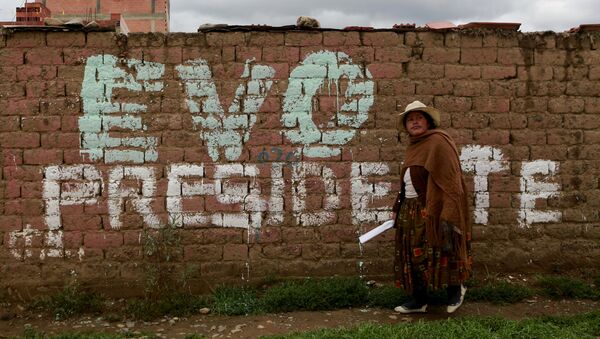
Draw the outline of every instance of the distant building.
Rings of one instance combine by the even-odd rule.
[[[26,2],[23,7],[16,7],[16,21],[6,22],[0,22],[0,26],[7,25],[37,26],[44,25],[44,19],[51,16],[51,12],[44,4],[36,2],[32,2],[28,3]]]
[[[33,25],[43,25],[45,17],[50,17],[66,22],[74,19],[86,21],[95,21],[99,23],[113,22],[115,26],[120,27],[120,32],[169,32],[169,26],[170,0],[37,0],[26,3],[24,7],[17,8],[16,23],[0,23],[0,24]]]
[[[127,26],[127,31],[132,32],[169,32],[169,0],[36,0],[46,6],[51,11],[54,18],[65,20],[75,19],[110,20],[111,15],[120,14],[122,23]]]

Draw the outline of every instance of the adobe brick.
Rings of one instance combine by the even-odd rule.
[[[490,116],[489,127],[496,129],[522,129],[528,127],[528,115],[515,113],[498,113],[496,114],[491,114]]]
[[[600,93],[600,83],[596,81],[573,81],[567,83],[566,93],[567,95],[582,96],[588,96],[593,97]]]
[[[585,103],[583,98],[572,98],[562,96],[564,97],[552,98],[548,99],[548,111],[552,113],[580,113],[584,111],[584,107]]]
[[[24,151],[24,163],[32,165],[42,165],[59,164],[63,163],[63,157],[62,150],[48,149],[29,149]]]
[[[77,116],[63,116],[61,120],[61,131],[64,132],[68,132],[79,131],[78,118]]]
[[[25,181],[33,181],[42,180],[43,178],[42,170],[41,166],[29,166],[25,165],[19,166],[9,166],[8,167],[6,163],[3,172],[5,179],[15,179]]]
[[[576,66],[571,66],[565,67],[559,66],[554,68],[554,80],[565,81],[587,80],[589,71],[587,66],[578,67]]]
[[[446,78],[453,79],[481,79],[481,66],[451,65],[444,65],[444,73]]]
[[[323,41],[323,36],[321,32],[285,32],[285,46],[309,46],[322,45]]]
[[[0,143],[3,147],[8,148],[35,148],[40,146],[40,136],[38,133],[30,132],[4,132],[0,134]]]
[[[294,244],[299,243],[308,243],[320,241],[318,234],[315,229],[311,228],[295,227],[283,227],[282,230],[282,238],[285,243],[290,243]]]
[[[325,225],[320,227],[320,231],[321,237],[323,243],[346,242],[355,242],[357,237],[356,233],[356,229],[353,227],[349,227],[346,225]]]
[[[510,101],[510,111],[515,112],[543,112],[547,111],[547,102],[546,98],[527,97],[525,98],[517,98]]]
[[[444,46],[444,34],[437,32],[405,32],[405,44],[409,46],[416,47],[440,47]]]
[[[117,33],[113,32],[87,32],[86,39],[86,47],[91,48],[103,48],[107,47],[109,48],[113,48],[117,45],[118,37]]]
[[[49,97],[66,96],[65,87],[65,83],[62,81],[48,81],[44,82],[40,81],[28,81],[25,88],[26,96],[32,98]]]
[[[485,81],[462,80],[458,80],[453,82],[454,84],[453,93],[455,96],[464,97],[464,96],[468,97],[489,96],[490,94],[490,87],[489,82]]]
[[[210,47],[202,48],[201,49],[197,48],[186,47],[182,49],[183,56],[183,60],[194,60],[200,58],[206,60],[210,64],[217,64],[222,62],[222,57],[221,48]]]
[[[14,32],[7,36],[6,46],[10,48],[38,48],[46,46],[46,32],[27,31],[25,32]]]
[[[104,49],[82,48],[63,48],[62,50],[64,65],[77,66],[84,65],[90,56],[110,54],[115,55],[119,55],[120,51],[117,49],[112,50]]]
[[[84,234],[84,245],[86,248],[97,249],[101,249],[114,248],[119,247],[123,245],[123,236],[121,232],[111,232],[107,231],[101,232],[89,232],[89,231]]]
[[[255,231],[250,231],[250,234],[248,236],[248,230],[244,230],[244,241],[249,240],[248,244],[267,244],[280,243],[282,239],[282,231],[280,227],[264,227],[259,230]]]
[[[77,231],[81,231],[98,230],[102,229],[102,224],[101,217],[97,215],[83,214],[62,214],[63,229],[66,231],[72,230]],[[122,244],[122,239],[120,239],[120,240]]]
[[[368,69],[371,74],[373,78],[378,79],[402,78],[402,66],[398,64],[394,63],[376,63],[368,65]]]
[[[359,45],[361,44],[360,33],[353,31],[348,32],[336,31],[324,31],[323,34],[323,46],[338,46]]]
[[[76,249],[80,248],[83,244],[83,233],[81,232],[75,231],[71,231],[69,232],[63,232],[63,244],[64,248],[69,249]]]
[[[487,145],[502,145],[509,144],[510,140],[511,132],[507,130],[496,130],[487,129],[483,130],[474,130],[474,141],[480,144]]]
[[[403,35],[396,32],[361,32],[362,40],[362,44],[368,46],[394,46],[402,44],[404,39]]]
[[[146,61],[177,65],[183,63],[183,53],[181,47],[162,47],[158,48],[154,48],[130,49],[130,55],[137,59],[142,59]],[[134,57],[137,55],[143,55],[143,57]]]
[[[470,111],[472,107],[472,98],[464,97],[435,97],[434,106],[440,109],[444,112],[458,112],[460,113]]]
[[[10,180],[6,182],[4,189],[4,197],[8,199],[21,197],[21,183],[16,180]]]
[[[233,261],[225,262],[221,261],[202,263],[200,265],[200,273],[202,277],[214,279],[229,279],[233,276],[242,276],[242,274],[247,274],[247,267],[244,260],[239,262]]]
[[[444,79],[434,80],[428,82],[418,83],[416,85],[416,95],[447,95],[452,93],[453,89],[453,83],[449,81]]]
[[[511,79],[517,77],[517,71],[515,66],[481,66],[482,75],[482,79],[488,80]]]
[[[388,62],[401,63],[410,61],[411,59],[412,50],[409,48],[404,46],[402,47],[381,47],[375,48],[375,60],[382,62]]]
[[[555,146],[541,145],[543,146],[534,145],[530,146],[530,154],[532,159],[541,159],[555,161],[564,161],[568,159],[568,146],[563,145]],[[550,134],[548,137],[550,138]]]
[[[210,32],[206,33],[206,37],[207,45],[210,47],[238,46],[245,46],[247,42],[248,35],[243,32],[226,32],[220,33]]]
[[[517,75],[520,80],[537,81],[548,81],[553,79],[554,75],[554,69],[550,66],[517,66]]]
[[[380,153],[378,148],[373,149],[372,147],[364,147],[360,146],[358,147],[344,148],[342,151],[342,161],[353,161],[357,162],[364,161],[380,161]]]
[[[547,145],[568,145],[579,144],[583,143],[583,132],[579,130],[571,130],[560,129],[556,130],[547,130]]]
[[[33,65],[59,65],[63,64],[63,56],[62,49],[58,48],[39,48],[30,49],[25,52],[25,63]]]
[[[13,215],[9,216],[5,215],[0,215],[0,231],[7,232],[5,236],[8,236],[8,232],[14,231],[18,231],[22,230],[22,217],[19,215]]]
[[[274,32],[250,32],[248,38],[248,45],[255,47],[261,47],[280,46],[284,44],[284,40],[285,36],[284,33]]]
[[[245,260],[248,258],[248,254],[249,250],[247,244],[224,244],[223,247],[223,261],[236,261]]]
[[[497,58],[497,48],[462,48],[461,51],[460,64],[470,64],[477,65],[488,64],[492,64],[496,62]]]
[[[21,122],[22,130],[29,132],[48,132],[60,130],[61,122],[61,116],[35,116],[33,117],[22,117]]]
[[[341,254],[340,244],[334,243],[325,244],[319,243],[313,243],[311,244],[301,244],[301,255],[303,259],[313,260],[320,259],[335,258],[339,258]],[[359,246],[353,246],[357,248]]]
[[[454,63],[458,63],[460,59],[460,49],[456,48],[443,48],[432,47],[423,49],[422,60],[427,63],[440,64]]]
[[[485,114],[463,113],[456,113],[452,115],[452,127],[459,129],[482,129],[488,127],[490,118]]]
[[[365,63],[370,64],[374,62],[375,58],[375,48],[368,46],[351,46],[344,48],[344,52],[350,57],[353,63],[359,65]]]
[[[460,46],[463,48],[482,47],[483,47],[483,34],[478,32],[472,31],[465,34],[461,34]]]
[[[564,128],[569,129],[578,129],[576,130],[583,129],[585,130],[590,129],[596,129],[600,128],[600,122],[596,114],[568,114],[563,116],[564,122]]]
[[[54,47],[84,47],[86,44],[86,37],[85,32],[47,32],[46,38],[47,46]]]
[[[556,66],[568,64],[567,52],[563,50],[559,50],[545,49],[544,50],[536,49],[535,56],[535,63],[538,65],[556,65]]]
[[[45,133],[41,135],[41,148],[79,148],[80,141],[80,137],[79,133],[72,132],[68,133],[63,132],[61,133],[55,133],[47,134]]]
[[[235,48],[236,54],[235,52],[236,60],[236,61],[241,62],[245,62],[246,60],[253,59],[258,62],[262,61],[262,50],[264,50],[260,47],[252,47],[240,46],[236,46]]]
[[[577,55],[580,59],[579,60],[583,63],[581,64],[590,65],[594,65],[600,63],[600,57],[594,47],[593,49],[589,50],[583,50],[577,51]]]
[[[0,79],[5,82],[13,81],[13,82],[17,80],[17,68],[13,66],[5,66],[7,67],[0,66]]]
[[[408,68],[407,72],[409,79],[438,79],[443,78],[444,74],[444,65],[438,65],[423,63],[412,62],[408,64]],[[401,74],[395,77],[399,78]],[[401,66],[400,64],[396,66]]]
[[[4,215],[25,215],[29,216],[44,215],[44,205],[41,199],[12,199],[4,202]]]
[[[15,99],[13,98],[20,98],[25,96],[26,92],[25,87],[26,83],[22,82],[17,83],[11,82],[13,83],[0,83],[0,99],[9,98]]]
[[[522,130],[512,130],[510,133],[510,137],[512,144],[517,145],[543,145],[547,144],[547,138],[546,131]]]
[[[289,260],[301,257],[302,249],[302,244],[285,244],[281,245],[273,244],[263,245],[261,257],[267,259],[280,259]]]
[[[20,129],[20,120],[18,116],[0,116],[0,132],[6,132],[15,131]]]
[[[184,260],[188,261],[188,260],[196,262],[205,262],[220,261],[223,257],[223,247],[219,245],[187,245],[183,247],[184,255]]]
[[[84,204],[77,204],[73,205],[61,206],[60,211],[62,216],[63,215],[80,215],[84,214]],[[68,189],[69,185],[70,184],[61,183],[61,188],[66,186]]]
[[[497,56],[497,63],[504,65],[526,65],[526,59],[524,55],[523,56],[523,51],[519,48],[499,48],[497,51],[498,55]]]
[[[166,35],[162,33],[156,32],[152,33],[130,32],[132,33],[127,34],[127,47],[162,47],[166,45]]]
[[[41,80],[52,80],[56,79],[57,75],[57,67],[53,65],[26,65],[22,66],[18,66],[16,69],[16,81]],[[82,77],[78,78],[82,80]]]
[[[476,112],[499,113],[504,113],[508,112],[511,107],[511,102],[509,98],[493,97],[480,97],[478,98],[473,98],[473,110]]]
[[[300,47],[282,46],[272,46],[274,47],[264,48],[262,53],[263,61],[270,62],[285,62],[289,63],[293,65],[300,60]]]
[[[203,230],[202,243],[205,244],[243,244],[243,238],[244,230],[237,228],[228,228],[216,227]]]

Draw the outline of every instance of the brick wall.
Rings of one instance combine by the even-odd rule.
[[[143,34],[23,32],[0,36],[0,144],[2,148],[0,187],[1,287],[28,288],[62,284],[71,279],[115,291],[115,286],[137,286],[143,281],[144,246],[140,237],[169,223],[178,226],[182,251],[173,263],[178,270],[196,267],[198,287],[223,282],[255,282],[267,277],[355,275],[384,279],[391,277],[393,231],[359,247],[357,237],[388,218],[399,180],[398,175],[407,136],[395,130],[396,117],[406,104],[417,99],[442,109],[442,126],[457,140],[472,199],[476,272],[531,272],[597,268],[600,261],[599,191],[600,157],[600,54],[595,48],[598,34],[522,34],[517,32],[468,30],[455,32],[407,31],[216,32],[193,34]]]

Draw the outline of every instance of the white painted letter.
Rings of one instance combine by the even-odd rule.
[[[501,150],[488,146],[470,145],[462,148],[460,158],[462,170],[466,172],[475,172],[474,182],[475,204],[475,223],[480,224],[487,224],[488,220],[489,197],[488,176],[489,174],[502,171],[508,169],[508,162],[503,160],[503,156]]]
[[[559,183],[553,183],[548,181],[556,172],[558,165],[556,162],[544,160],[538,160],[531,162],[523,162],[521,172],[521,201],[519,215],[519,225],[522,227],[527,227],[536,222],[543,223],[560,221],[562,214],[560,211],[535,211],[536,199],[546,199],[558,195]],[[545,178],[540,178],[540,175],[545,176]]]

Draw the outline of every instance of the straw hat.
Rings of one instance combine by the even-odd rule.
[[[419,101],[414,101],[405,106],[405,111],[401,113],[399,117],[402,122],[402,125],[405,126],[404,122],[407,115],[411,112],[416,111],[420,111],[425,113],[430,116],[433,121],[434,125],[432,128],[436,128],[440,126],[440,118],[441,112],[437,109],[433,107],[426,105]]]

